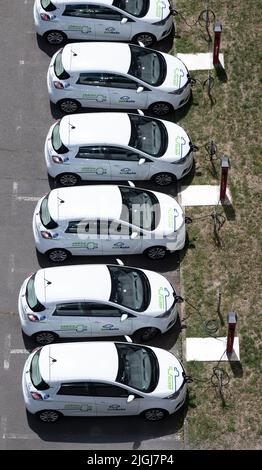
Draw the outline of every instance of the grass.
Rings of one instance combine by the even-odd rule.
[[[192,74],[198,81],[193,93],[193,102],[189,111],[179,122],[189,133],[194,143],[201,148],[195,155],[196,171],[192,184],[217,184],[220,171],[219,158],[214,163],[217,176],[206,159],[205,145],[210,136],[216,141],[218,158],[223,154],[229,155],[231,164],[229,183],[233,201],[230,215],[225,211],[226,221],[220,232],[224,247],[219,249],[214,242],[210,207],[187,208],[187,215],[193,218],[207,216],[207,218],[188,225],[189,247],[181,264],[181,277],[185,297],[197,307],[198,312],[188,305],[184,304],[186,336],[208,336],[203,326],[203,320],[218,319],[216,311],[216,296],[219,288],[222,295],[221,312],[225,322],[227,312],[234,310],[238,315],[237,332],[240,342],[241,363],[220,363],[221,367],[229,374],[230,382],[223,390],[223,401],[210,380],[215,363],[186,363],[187,373],[197,379],[189,386],[188,421],[189,447],[199,449],[262,449],[262,434],[259,416],[261,407],[261,368],[259,352],[261,353],[261,318],[262,306],[260,294],[262,282],[261,265],[261,221],[260,217],[262,161],[261,157],[260,116],[259,106],[262,80],[258,70],[261,59],[258,37],[261,20],[261,9],[259,0],[236,1],[214,0],[209,5],[223,24],[221,49],[224,55],[227,80],[220,81],[213,70],[212,75],[215,79],[212,95],[214,102],[212,107],[206,91],[201,84],[207,77],[207,71],[196,71]],[[205,38],[205,29],[198,24],[191,28],[178,15],[174,52],[208,52],[208,44]],[[193,24],[206,6],[206,1],[177,0],[175,8],[184,15],[188,24]],[[218,336],[226,336],[226,327],[219,324]]]

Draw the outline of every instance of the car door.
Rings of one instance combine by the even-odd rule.
[[[52,316],[52,322],[54,326],[53,331],[64,337],[80,337],[82,336],[87,337],[92,335],[90,318],[88,315],[88,308],[85,302],[76,302],[63,302],[57,304]]]
[[[104,108],[110,107],[110,99],[109,90],[106,84],[102,73],[96,72],[80,72],[76,78],[76,81],[74,87],[74,98],[79,100],[83,107],[87,107]]]
[[[64,245],[73,255],[102,255],[102,244],[100,238],[98,234],[98,224],[96,220],[89,220],[80,221],[73,220],[69,222],[64,234],[66,238]]]
[[[128,397],[131,393],[125,388],[117,385],[100,382],[92,382],[92,393],[93,391],[96,407],[96,416],[109,416],[134,415],[139,414],[140,404],[141,399],[139,395],[135,395],[135,399],[128,403],[127,400]]]
[[[113,9],[109,6],[99,5],[97,4],[92,6],[93,8],[93,20],[95,29],[96,39],[106,41],[127,40],[131,39],[132,33],[132,20],[130,19],[124,20],[122,23],[123,16],[121,13]]]
[[[55,396],[55,398],[57,405],[56,409],[61,411],[64,415],[71,416],[96,416],[96,406],[95,399],[92,395],[92,393],[88,383],[83,381],[84,382],[73,382],[61,383],[61,385]]]
[[[70,4],[67,4],[60,18],[61,24],[60,28],[66,33],[69,38],[81,39],[86,40],[95,39],[95,26],[92,18],[93,12],[93,8],[86,4],[82,4],[75,2],[70,2]]]
[[[78,153],[75,156],[73,162],[73,172],[80,174],[82,179],[87,180],[106,180],[106,181],[111,179],[111,167],[106,155],[103,147],[99,146],[86,146],[84,145],[79,147]]]
[[[119,147],[109,146],[111,147],[106,147],[106,153],[107,157],[110,161],[111,175],[112,180],[127,180],[131,179],[140,180],[144,180],[148,179],[150,170],[150,159],[145,159],[144,163],[140,164],[138,163],[143,157],[138,153],[132,150],[127,149]]]
[[[100,221],[100,238],[102,246],[103,254],[111,255],[112,256],[122,254],[134,254],[141,253],[142,245],[142,239],[139,233],[135,232],[137,234],[135,238],[133,236],[131,227],[127,224],[116,221],[108,220],[110,221]]]
[[[119,108],[123,109],[127,108],[130,109],[147,108],[149,99],[148,94],[152,92],[150,89],[144,86],[140,85],[140,83],[130,77],[119,74],[113,74],[105,73],[103,77],[104,77],[104,81],[107,85],[109,90],[110,96],[110,100],[111,108]]]
[[[133,315],[128,313],[127,314],[127,318],[122,321],[121,319],[122,315],[126,313],[117,307],[106,304],[95,302],[87,302],[86,313],[89,318],[92,330],[92,336],[96,337],[99,336],[105,336],[126,335],[132,334],[133,330]]]

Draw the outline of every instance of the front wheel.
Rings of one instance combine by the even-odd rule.
[[[161,246],[153,246],[155,247],[148,248],[144,253],[149,259],[156,260],[163,259],[166,255],[166,248]]]
[[[65,113],[68,114],[74,113],[78,111],[81,107],[80,103],[78,101],[71,99],[62,99],[64,100],[60,100],[57,104],[60,110]]]
[[[153,176],[152,179],[154,183],[160,186],[167,186],[171,184],[175,181],[175,176],[169,173],[161,172],[163,173],[159,173]]]
[[[164,102],[157,102],[150,105],[149,110],[154,114],[157,116],[163,116],[168,114],[173,111],[173,107],[168,103]]]
[[[35,342],[41,345],[51,344],[52,343],[58,339],[58,335],[55,334],[55,333],[48,331],[44,331],[36,333],[33,336],[33,340],[34,338]]]
[[[58,421],[62,416],[63,415],[59,412],[55,410],[43,410],[39,412],[38,411],[37,416],[40,420],[41,421],[47,423],[54,423]]]
[[[154,409],[149,409],[143,412],[142,415],[146,420],[151,421],[159,421],[165,418],[168,414],[168,413],[166,410],[155,408],[156,409],[152,408]]]
[[[65,261],[70,257],[70,253],[68,251],[61,249],[57,248],[49,251],[46,253],[50,261],[54,262],[55,263],[61,263]]]
[[[67,40],[67,36],[62,32],[57,30],[53,30],[46,32],[44,36],[45,40],[51,45],[62,45]]]
[[[81,178],[77,175],[73,173],[62,173],[56,177],[56,182],[60,185],[66,187],[70,186],[74,186],[78,184],[81,180]]]
[[[154,327],[147,327],[139,330],[134,333],[134,337],[135,341],[147,342],[153,339],[160,333],[158,329]]]
[[[145,45],[143,46],[149,47],[154,43],[156,42],[156,37],[150,33],[142,32],[133,37],[132,42],[136,42],[137,43],[141,42]]]

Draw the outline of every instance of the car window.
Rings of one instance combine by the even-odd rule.
[[[70,76],[66,71],[64,68],[62,60],[62,58],[63,48],[57,55],[54,62],[54,72],[57,78],[62,79],[66,79],[70,77]]]
[[[44,197],[40,206],[39,215],[41,222],[44,227],[48,229],[53,229],[58,227],[58,225],[52,218],[49,211],[48,198],[49,200],[49,193],[48,195]]]
[[[51,139],[54,150],[59,154],[63,154],[68,152],[69,150],[63,143],[60,136],[60,125],[61,121],[58,121],[55,125],[53,129]]]
[[[34,355],[31,362],[30,367],[30,375],[31,381],[34,386],[37,390],[45,390],[49,389],[49,385],[46,383],[41,375],[40,366],[39,361],[40,363],[40,358],[41,350],[43,349],[39,349]]]
[[[78,81],[77,79],[76,84],[86,85],[101,86],[105,86],[105,82],[103,76],[103,74],[97,73],[80,73],[79,76]]]
[[[140,116],[133,114],[129,114],[129,116],[131,127],[131,135],[129,143],[129,146],[133,147],[142,151],[154,157],[160,157],[165,154],[168,144],[168,134],[165,126],[161,121],[150,118]]]
[[[70,4],[72,5],[67,5],[65,11],[63,12],[63,16],[67,16],[80,17],[88,18],[120,21],[122,18],[122,14],[114,10],[101,5],[79,4]]]
[[[53,316],[87,316],[88,312],[88,304],[84,302],[72,302],[70,303],[60,303],[56,305],[56,309],[54,313],[53,312]]]
[[[164,81],[166,76],[166,63],[164,57],[158,52],[154,50],[148,49],[133,45],[129,45],[131,53],[131,64],[129,69],[128,74],[137,78],[153,86],[157,86],[161,85]]]
[[[113,317],[118,318],[122,316],[123,312],[119,309],[109,305],[97,303],[87,303],[87,314],[88,316],[97,317]]]
[[[150,4],[150,0],[135,0],[137,1],[131,0],[114,0],[112,5],[119,8],[124,11],[128,13],[137,17],[142,17],[146,15],[149,9]]]
[[[149,305],[151,296],[151,290],[150,285],[146,276],[141,270],[137,270],[133,268],[128,268],[120,266],[108,266],[111,278],[111,282],[112,288],[110,297],[110,301],[114,302],[136,311],[143,311],[147,309]]]
[[[69,383],[62,383],[57,395],[63,395],[82,396],[91,396],[92,394],[91,390],[88,383],[86,382],[73,382]]]
[[[140,155],[133,152],[127,149],[115,147],[106,147],[105,151],[106,153],[106,158],[111,160],[128,161],[126,162],[133,161],[139,161],[141,157]]]
[[[56,10],[56,6],[50,1],[52,0],[40,0],[41,6],[45,11],[52,11]]]
[[[85,147],[80,147],[78,152],[75,158],[86,159],[95,159],[102,160],[106,158],[104,150],[104,147],[91,147],[87,146]]]
[[[105,86],[109,87],[125,89],[137,89],[139,85],[136,81],[122,75],[105,73],[103,75],[103,80],[105,84]]]
[[[122,199],[122,210],[120,218],[124,221],[146,230],[154,230],[158,226],[160,218],[160,206],[157,198],[153,192],[134,188],[123,187],[119,187],[121,193]]]
[[[88,221],[86,220],[82,220],[80,221],[70,221],[66,230],[65,229],[65,233],[76,234],[97,234],[98,232],[98,224],[97,220],[92,220]]]
[[[126,236],[130,236],[132,232],[132,231],[131,227],[125,224],[122,224],[118,222],[109,220],[109,221],[100,220],[99,227],[100,227],[99,231],[100,235],[108,235],[106,236],[114,235],[121,236],[125,235]],[[113,245],[117,248],[118,244],[119,245],[120,249],[122,244],[123,246],[123,242],[119,241]]]
[[[26,300],[28,305],[32,311],[37,312],[44,311],[46,307],[42,305],[39,301],[36,294],[35,287],[35,273],[28,281],[26,288],[26,294],[25,292]]]
[[[109,384],[103,383],[98,383],[92,382],[91,386],[92,388],[93,394],[98,397],[127,397],[129,394],[128,390],[124,388]]]

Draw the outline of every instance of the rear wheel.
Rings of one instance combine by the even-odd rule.
[[[142,32],[133,37],[132,42],[142,42],[146,47],[150,47],[155,41],[156,43],[156,37],[150,33]]]
[[[63,32],[55,30],[51,30],[51,31],[46,32],[44,36],[45,40],[51,45],[60,45],[64,43],[67,39],[67,37]]]
[[[80,103],[78,101],[71,99],[65,99],[61,100],[57,103],[60,110],[65,113],[68,114],[70,114],[78,111],[81,107]]]
[[[157,116],[163,116],[169,114],[172,110],[173,112],[173,108],[169,103],[163,102],[157,102],[150,105],[149,110],[154,114]]]
[[[37,417],[43,422],[48,423],[54,423],[58,421],[62,416],[63,415],[59,412],[55,410],[43,410],[37,413]]]
[[[154,409],[150,409],[143,412],[142,415],[146,420],[151,421],[159,421],[165,418],[168,414],[169,413],[165,410],[157,408],[152,408]]]
[[[147,257],[154,260],[163,259],[166,255],[166,248],[161,246],[153,246],[155,247],[148,248],[144,253]]]
[[[154,183],[160,186],[167,186],[174,182],[175,180],[175,178],[172,174],[163,172],[164,173],[159,173],[154,175],[151,179],[155,182]]]
[[[67,187],[68,186],[74,186],[78,184],[81,180],[81,178],[77,175],[73,173],[62,173],[56,177],[56,182],[63,186]]]
[[[52,332],[47,331],[44,331],[36,333],[33,336],[33,338],[38,344],[43,345],[50,344],[57,340],[59,338],[58,335]]]
[[[54,262],[55,263],[60,263],[65,261],[70,257],[70,253],[68,251],[61,249],[57,248],[49,251],[46,253],[50,261]]]
[[[151,340],[157,336],[160,332],[157,328],[151,327],[147,327],[136,331],[134,334],[134,339],[143,342],[147,342]]]

